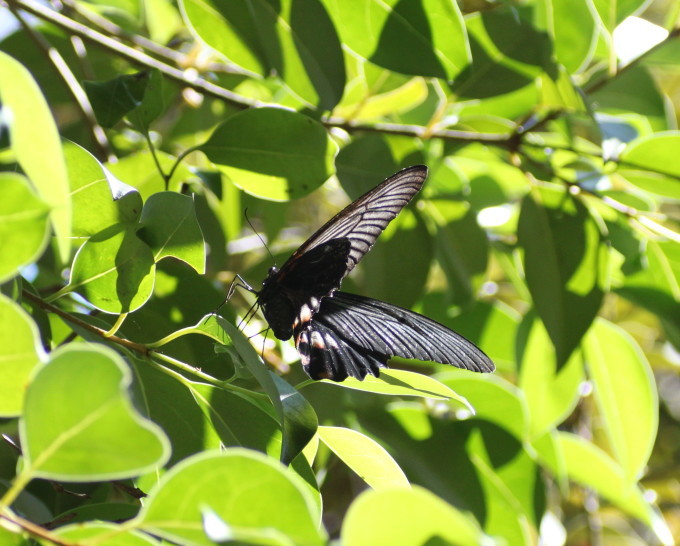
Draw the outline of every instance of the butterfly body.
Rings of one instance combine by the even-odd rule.
[[[396,173],[346,207],[324,225],[294,252],[281,268],[271,268],[258,293],[257,302],[276,337],[285,341],[293,336],[305,371],[314,379],[341,381],[350,376],[362,380],[369,373],[376,376],[393,356],[444,363],[481,372],[493,371],[494,366],[490,359],[473,344],[446,327],[424,316],[388,303],[338,291],[344,278],[370,249],[379,235],[421,188],[427,176],[427,166],[414,166]]]

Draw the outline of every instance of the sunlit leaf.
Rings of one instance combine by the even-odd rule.
[[[236,448],[221,453],[207,452],[184,460],[163,476],[156,489],[151,492],[139,517],[137,527],[175,542],[198,544],[213,544],[204,533],[202,514],[207,507],[228,524],[236,539],[242,542],[261,541],[276,537],[285,538],[293,544],[325,544],[324,532],[318,528],[320,515],[300,478],[289,473],[275,460],[253,451]]]
[[[49,231],[48,219],[49,215],[49,207],[34,193],[27,179],[18,174],[10,173],[0,173],[0,185],[2,189],[2,199],[0,203],[0,281],[6,280],[17,274],[20,267],[27,265],[37,259],[44,251],[48,243]]]
[[[648,363],[637,344],[625,331],[613,324],[602,319],[597,321],[586,337],[584,346],[589,375],[593,382],[595,396],[604,421],[603,427],[611,443],[612,454],[622,467],[626,477],[632,482],[639,479],[647,463],[656,437],[658,425],[658,397],[653,375]]]
[[[0,415],[4,417],[16,416],[21,414],[25,393],[33,371],[39,364],[41,360],[41,351],[39,334],[36,324],[22,308],[4,295],[0,294],[0,360],[2,368],[0,386]]]
[[[347,428],[339,427],[319,426],[318,433],[320,440],[330,448],[334,453],[369,485],[374,489],[379,490],[397,486],[408,486],[409,482],[401,469],[384,448],[373,440],[361,433]]]
[[[26,394],[25,408],[20,424],[23,453],[25,458],[25,472],[48,479],[83,482],[118,479],[139,475],[163,464],[169,458],[169,446],[166,436],[157,425],[141,417],[133,407],[127,390],[131,381],[130,370],[117,353],[101,345],[86,345],[71,344],[52,353],[49,361],[35,377]]]
[[[8,122],[12,148],[20,165],[37,190],[39,197],[51,207],[50,217],[57,239],[58,250],[62,260],[66,261],[70,252],[71,220],[71,203],[68,188],[68,179],[57,126],[40,89],[28,70],[18,62],[0,50],[0,71],[4,75],[0,84],[0,98],[2,102],[3,116]]]

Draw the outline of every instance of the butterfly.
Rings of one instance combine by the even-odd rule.
[[[344,278],[371,248],[380,234],[421,188],[427,177],[428,167],[420,165],[404,169],[390,177],[346,207],[319,229],[291,255],[281,268],[272,267],[264,280],[256,302],[277,339],[287,340],[293,337],[305,371],[313,379],[328,379],[339,382],[351,376],[362,381],[368,373],[377,377],[392,356],[443,363],[478,372],[491,372],[496,368],[490,358],[472,343],[448,328],[420,314],[382,301],[338,291]]]

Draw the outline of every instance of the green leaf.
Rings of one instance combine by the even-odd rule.
[[[528,314],[520,327],[518,338],[519,379],[518,384],[522,391],[529,409],[531,437],[535,438],[561,423],[573,410],[579,400],[580,394],[579,388],[584,378],[583,361],[580,352],[574,352],[565,365],[558,367],[555,350],[542,323],[532,314]]]
[[[568,2],[563,2],[559,0],[546,0],[535,4],[537,9],[543,11],[543,22],[542,27],[546,29],[552,38],[554,46],[556,59],[565,67],[570,74],[577,72],[592,56],[598,33],[589,0],[572,0]]]
[[[258,108],[244,111],[234,115],[218,126],[207,142],[199,147],[238,187],[255,196],[276,201],[284,201],[297,198],[312,192],[327,180],[333,173],[333,160],[337,151],[337,145],[330,139],[322,125],[306,116],[286,110],[273,108]]]
[[[63,147],[70,185],[73,207],[73,236],[78,237],[89,237],[115,225],[121,224],[132,225],[137,223],[142,206],[141,198],[137,192],[132,191],[122,194],[117,194],[115,198],[104,168],[99,161],[86,150],[74,143],[65,140]]]
[[[362,433],[344,427],[319,426],[318,433],[320,440],[330,448],[340,459],[371,487],[376,490],[388,489],[399,486],[409,487],[409,482],[401,469],[394,460],[382,446]]]
[[[663,133],[658,133],[637,139],[628,144],[620,156],[617,172],[627,180],[641,189],[660,195],[680,200],[680,166],[677,161],[677,155],[680,148],[680,132],[671,131]]]
[[[74,259],[68,290],[75,290],[101,311],[114,314],[134,311],[143,305],[151,296],[154,284],[155,268],[152,251],[147,245],[138,238],[133,230],[128,229],[107,238],[90,238],[79,250]]]
[[[42,353],[38,328],[29,315],[15,302],[0,293],[0,362],[2,362],[2,381],[0,381],[0,417],[10,417],[20,415],[23,407],[25,393],[34,369],[40,364]]]
[[[451,400],[456,402],[463,408],[475,412],[467,400],[437,380],[424,374],[395,369],[382,369],[379,378],[368,374],[363,381],[350,377],[340,383],[333,382],[329,380],[322,380],[323,383],[333,385],[340,388],[346,388],[368,392],[393,396],[412,396],[428,398],[439,400]]]
[[[151,73],[145,70],[134,74],[127,74],[118,76],[110,80],[101,82],[89,81],[84,81],[84,87],[99,123],[105,128],[111,128],[127,114],[141,105]]]
[[[36,196],[27,179],[19,174],[9,173],[0,173],[0,186],[2,190],[2,198],[0,202],[0,282],[11,278],[18,273],[19,268],[35,261],[44,251],[47,245],[50,233],[48,224],[49,208],[40,198]]]
[[[233,342],[234,346],[247,367],[263,388],[273,403],[280,420],[283,431],[283,442],[281,450],[281,461],[287,464],[293,461],[314,436],[318,425],[317,416],[309,402],[294,388],[285,381],[267,369],[249,342],[236,327],[221,317],[213,315],[221,327]]]
[[[321,0],[329,11],[344,44],[372,63],[404,74],[428,76],[453,80],[470,61],[470,53],[462,17],[457,4],[443,0],[426,0],[416,3],[387,0],[381,3],[370,0],[358,0],[350,3],[339,0]]]
[[[289,473],[275,460],[258,453],[235,447],[221,453],[213,452],[203,453],[182,461],[162,477],[158,485],[149,495],[136,523],[138,528],[180,544],[214,544],[203,532],[202,514],[209,509],[226,523],[236,541],[258,543],[266,539],[286,540],[292,544],[324,544],[325,537],[319,527],[320,513],[299,477]]]
[[[652,372],[644,355],[630,335],[615,325],[600,318],[586,337],[584,346],[589,375],[594,385],[594,395],[604,422],[603,426],[609,440],[613,456],[620,464],[626,477],[632,483],[640,478],[647,463],[656,438],[658,426],[658,397]]]
[[[645,499],[638,485],[629,481],[624,475],[623,469],[605,453],[601,449],[578,436],[565,432],[558,432],[559,448],[566,463],[567,473],[572,480],[591,488],[617,506],[622,510],[635,517],[650,527],[663,544],[673,544],[671,533],[663,519]]]
[[[460,97],[473,99],[493,97],[515,91],[531,83],[545,70],[551,68],[550,52],[552,47],[546,33],[539,31],[525,19],[530,9],[513,7],[512,9],[498,9],[472,14],[465,20],[469,34],[473,63],[456,78],[452,86],[453,92]]]
[[[507,447],[503,445],[503,435],[492,429],[487,431],[483,425],[470,433],[465,446],[480,483],[485,498],[485,510],[484,531],[490,535],[502,536],[510,544],[531,544],[530,528],[537,529],[545,508],[543,497],[543,488],[538,467],[532,457],[517,444],[514,452],[508,453]]]
[[[134,410],[127,391],[131,381],[130,370],[117,353],[101,345],[72,343],[52,353],[49,363],[40,369],[27,391],[24,411],[20,424],[21,439],[25,463],[25,471],[33,476],[56,480],[83,482],[120,479],[141,474],[163,465],[169,456],[169,444],[163,432],[153,423],[144,419]]]
[[[191,197],[171,192],[162,192],[151,195],[144,205],[140,221],[142,227],[136,234],[152,249],[154,262],[158,262],[165,257],[174,257],[187,263],[199,274],[204,274],[206,256],[202,233],[196,217],[194,202]]]
[[[643,117],[639,121],[643,128],[650,128],[655,131],[662,131],[673,128],[668,122],[667,100],[654,78],[645,66],[632,64],[626,71],[619,72],[616,77],[608,80],[606,85],[599,88],[589,96],[589,100],[597,103],[599,112],[620,116],[624,115],[629,122],[637,117]],[[662,168],[668,165],[656,165]]]
[[[0,84],[0,99],[3,109],[9,111],[2,116],[8,121],[12,148],[20,165],[37,190],[39,197],[51,207],[50,217],[57,241],[57,247],[62,261],[66,262],[70,253],[71,219],[71,203],[68,190],[68,179],[58,131],[48,105],[39,87],[27,69],[0,50],[0,72],[4,75]]]
[[[517,234],[520,246],[524,249],[524,267],[527,284],[536,308],[556,349],[558,368],[565,364],[594,319],[601,305],[607,280],[607,266],[608,252],[602,240],[598,224],[581,202],[562,192],[545,189],[533,196],[527,195],[522,204]]]
[[[365,491],[351,504],[344,521],[341,533],[342,544],[348,546],[371,546],[377,544],[426,544],[433,543],[477,546],[484,541],[485,537],[474,520],[425,489],[414,485],[413,489],[399,488]]]
[[[341,45],[335,30],[322,4],[317,0],[283,0],[275,6],[264,0],[256,0],[249,2],[242,0],[184,0],[181,5],[185,16],[195,34],[207,44],[230,60],[246,69],[263,75],[276,74],[302,99],[319,110],[331,110],[341,99],[345,83],[345,71]]]
[[[523,393],[520,389],[498,376],[489,374],[469,374],[462,370],[454,369],[453,370],[437,373],[434,377],[441,382],[466,398],[474,409],[474,414],[477,419],[482,419],[496,424],[511,433],[520,441],[524,441],[529,438],[529,412]]]

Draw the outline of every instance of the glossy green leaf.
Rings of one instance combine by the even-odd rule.
[[[578,401],[580,394],[579,388],[584,379],[583,360],[580,352],[574,352],[565,365],[558,367],[555,352],[543,324],[531,313],[525,319],[518,333],[519,380],[518,384],[524,394],[530,415],[530,429],[532,437],[538,437],[551,428],[559,424],[572,412]]]
[[[107,238],[91,238],[79,250],[75,257],[68,289],[74,290],[83,295],[92,305],[107,313],[122,313],[134,311],[143,305],[150,297],[153,289],[155,268],[153,254],[150,248],[138,238],[134,231],[128,229]]]
[[[425,0],[420,3],[407,3],[390,0],[380,3],[369,0],[362,0],[350,3],[339,0],[322,0],[329,11],[338,30],[343,43],[370,62],[400,73],[452,79],[468,64],[470,57],[462,16],[456,4],[442,0]]]
[[[115,199],[113,191],[104,168],[98,160],[85,149],[69,141],[65,141],[63,147],[70,185],[73,207],[73,236],[78,237],[89,237],[116,224],[136,225],[142,206],[142,201],[138,193],[132,191],[122,194],[116,194]]]
[[[378,378],[368,374],[363,381],[350,377],[338,384],[327,379],[322,382],[340,387],[393,396],[412,396],[443,400],[452,400],[457,402],[462,408],[474,411],[467,400],[437,380],[423,374],[395,369],[383,369]]]
[[[207,44],[230,60],[248,70],[264,75],[275,73],[303,100],[320,110],[330,110],[337,104],[342,96],[345,80],[345,71],[341,45],[335,30],[322,4],[317,0],[284,0],[275,6],[264,0],[247,1],[241,0],[213,1],[183,0],[182,5],[184,14],[195,34]]]
[[[625,475],[632,483],[640,477],[648,461],[657,434],[658,422],[658,398],[654,378],[648,362],[635,341],[621,328],[600,318],[586,337],[584,346],[589,375],[593,383],[595,396],[603,421],[603,427],[610,442],[613,456],[621,466]]]
[[[23,407],[25,393],[34,369],[40,364],[42,353],[38,329],[35,323],[27,313],[15,302],[0,293],[0,362],[2,362],[2,381],[0,381],[0,416],[7,417],[20,415]]]
[[[435,378],[466,398],[474,409],[474,414],[477,419],[483,419],[496,424],[514,435],[518,440],[523,441],[529,437],[529,411],[522,391],[501,377],[490,374],[471,374],[455,369],[436,374]]]
[[[47,245],[50,233],[48,224],[49,208],[35,193],[26,178],[18,174],[10,173],[0,173],[0,185],[2,189],[2,197],[0,204],[0,282],[15,276],[18,272],[19,268],[35,261],[44,251]]]
[[[558,368],[565,364],[594,319],[601,305],[607,280],[607,266],[608,252],[603,243],[598,224],[589,211],[581,202],[560,191],[547,190],[524,199],[518,225],[518,240],[524,251],[524,266],[526,281],[536,309],[543,322],[556,350]]]
[[[324,532],[319,528],[320,514],[300,478],[287,472],[277,461],[256,452],[235,448],[221,453],[207,452],[182,461],[162,477],[158,487],[151,492],[137,522],[137,527],[174,542],[197,544],[213,544],[203,532],[202,513],[209,509],[227,524],[237,541],[257,542],[275,539],[294,544],[325,544]]]
[[[262,108],[244,111],[231,117],[217,127],[207,142],[199,147],[238,187],[253,195],[276,201],[285,201],[306,195],[324,183],[333,173],[333,160],[337,151],[337,145],[329,139],[324,128],[317,122],[306,116],[282,109]]]
[[[617,172],[627,180],[639,188],[660,195],[680,200],[680,167],[677,161],[677,155],[680,148],[680,132],[675,132],[659,133],[640,138],[628,144],[619,159],[619,167]]]
[[[465,20],[470,39],[473,63],[456,78],[452,86],[454,93],[460,97],[471,99],[493,97],[515,91],[533,82],[541,73],[543,69],[550,67],[550,44],[547,34],[539,31],[525,19],[526,12],[520,8],[491,10],[486,12],[472,14]]]
[[[413,489],[399,488],[365,491],[353,502],[344,521],[341,533],[342,543],[347,546],[371,546],[377,544],[417,544],[440,543],[476,546],[485,540],[484,535],[472,518],[445,502],[426,489],[414,485]]]
[[[206,252],[200,227],[197,220],[194,202],[191,197],[171,192],[161,192],[151,196],[145,203],[140,220],[142,227],[136,234],[152,249],[154,262],[157,262],[166,257],[174,257],[187,263],[199,274],[205,274]]]
[[[107,81],[84,81],[84,88],[87,94],[98,121],[104,128],[111,128],[123,118],[128,113],[142,104],[150,74],[147,70],[132,74],[124,74]]]
[[[604,452],[597,447],[578,436],[565,432],[560,432],[558,437],[559,447],[563,454],[568,474],[571,479],[591,488],[624,511],[639,519],[650,527],[663,544],[673,544],[671,533],[663,519],[644,498],[643,493],[637,484],[632,484],[624,475],[623,469]]]
[[[68,179],[57,127],[48,105],[40,89],[28,70],[13,58],[0,51],[0,72],[4,75],[0,84],[0,96],[3,106],[9,113],[2,115],[9,123],[9,129],[12,148],[20,165],[33,184],[41,199],[51,208],[50,219],[56,236],[58,250],[62,260],[66,261],[70,253],[71,219],[71,203],[68,188]]]
[[[143,418],[134,410],[127,391],[131,381],[130,370],[117,353],[101,345],[81,345],[72,343],[52,353],[49,363],[40,369],[27,391],[24,411],[20,424],[22,445],[25,462],[24,471],[34,476],[63,481],[91,481],[120,479],[141,474],[164,464],[170,454],[167,438],[157,425]]]
[[[235,348],[249,370],[257,380],[270,398],[278,415],[283,431],[283,441],[281,451],[281,461],[287,464],[295,459],[315,434],[318,424],[317,416],[309,402],[293,387],[275,374],[268,370],[246,338],[236,327],[221,317],[216,317],[219,324],[233,342]]]
[[[344,427],[319,426],[318,431],[319,438],[329,448],[349,467],[370,486],[376,490],[388,489],[399,486],[409,487],[408,479],[394,460],[382,446],[362,433]]]

